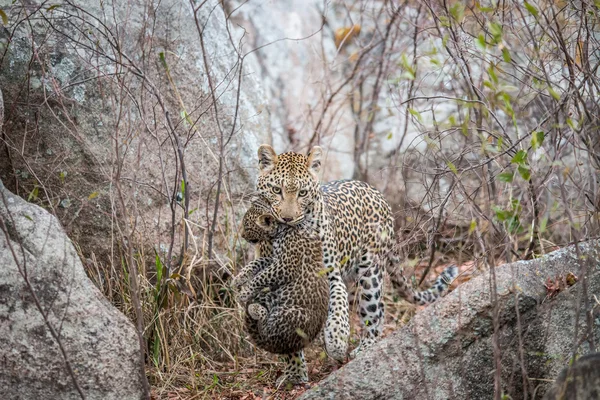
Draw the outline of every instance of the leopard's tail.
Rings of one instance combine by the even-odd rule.
[[[413,304],[423,305],[431,303],[435,301],[445,293],[454,279],[458,276],[458,269],[456,265],[449,266],[439,275],[431,287],[422,291],[415,291],[404,276],[401,268],[398,267],[399,260],[392,256],[389,260],[389,266],[387,270],[391,280],[392,285],[399,296]]]

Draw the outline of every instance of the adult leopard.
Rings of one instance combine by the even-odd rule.
[[[274,217],[280,222],[290,225],[307,224],[318,233],[322,241],[323,261],[329,282],[329,311],[324,334],[326,349],[330,356],[339,361],[345,361],[350,330],[347,285],[359,283],[360,293],[358,312],[364,328],[360,343],[351,356],[368,347],[381,335],[384,312],[382,299],[383,273],[384,267],[389,271],[394,286],[401,296],[414,303],[423,304],[429,303],[438,298],[457,274],[457,268],[453,266],[445,270],[431,289],[421,292],[414,292],[398,269],[399,260],[394,251],[395,240],[394,221],[390,206],[381,193],[364,182],[352,180],[334,181],[321,186],[319,176],[321,165],[322,149],[316,145],[307,156],[292,151],[278,155],[270,145],[261,145],[258,150],[259,174],[257,185],[257,193],[269,202]]]

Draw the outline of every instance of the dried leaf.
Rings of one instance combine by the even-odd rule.
[[[354,25],[352,26],[339,28],[335,31],[334,36],[335,44],[338,49],[342,45],[344,46],[348,44],[350,40],[357,36],[361,30],[361,25]]]
[[[3,25],[7,26],[9,21],[7,15],[4,10],[0,9],[0,16],[2,20],[3,24]]]

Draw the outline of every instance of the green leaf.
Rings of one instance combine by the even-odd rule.
[[[8,18],[8,17],[4,10],[0,9],[0,16],[2,20],[3,24],[3,25],[7,26],[9,21]]]
[[[530,179],[531,175],[530,171],[528,166],[524,165],[519,165],[518,167],[518,171],[522,178],[527,181]]]
[[[480,33],[477,38],[475,42],[476,46],[477,47],[481,50],[483,51],[486,50],[487,44],[484,36],[483,33]]]
[[[439,21],[441,26],[444,27],[449,27],[450,25],[449,19],[444,15],[439,15],[441,16],[438,16]]]
[[[27,214],[22,215],[27,219],[33,222],[33,218],[29,215]]]
[[[511,160],[511,163],[520,164],[524,163],[526,161],[527,153],[525,150],[519,150]]]
[[[501,151],[503,143],[503,138],[504,137],[500,136],[497,141],[497,150],[500,151]]]
[[[495,84],[494,86],[490,81],[486,80],[483,81],[484,86],[485,86],[494,91],[496,90]]]
[[[522,211],[522,207],[520,204],[520,203],[519,199],[515,198],[512,198],[510,202],[511,202],[511,208],[514,212],[519,213]]]
[[[164,68],[168,70],[168,65],[166,61],[165,53],[163,52],[159,52],[159,58]]]
[[[413,67],[411,62],[408,59],[408,58],[404,52],[401,56],[400,62],[400,66],[404,69],[411,72],[413,76],[415,73],[415,71]]]
[[[479,2],[476,2],[476,8],[482,12],[487,13],[495,11],[495,8],[493,7],[485,7],[480,5]]]
[[[462,132],[464,136],[468,136],[469,128],[469,115],[467,114],[461,126],[461,132]]]
[[[416,110],[411,108],[408,109],[408,110],[410,114],[414,116],[421,122],[422,120],[421,114]]]
[[[543,217],[540,222],[539,231],[540,233],[544,233],[546,230],[548,219],[547,217]]]
[[[465,6],[461,3],[463,2],[457,2],[449,10],[451,15],[454,19],[455,20],[460,23],[463,20],[464,16]]]
[[[502,36],[503,30],[502,25],[499,24],[495,22],[492,22],[488,23],[488,28],[493,39],[494,44],[500,43],[502,40]]]
[[[531,145],[534,150],[535,150],[541,146],[544,140],[544,132],[542,131],[534,131],[533,133],[532,131]]]
[[[158,254],[159,253],[156,253],[155,258],[155,262],[157,274],[156,280],[157,278],[156,285],[157,291],[159,290],[163,274],[163,270],[164,270],[161,260]]]
[[[495,205],[494,210],[498,221],[503,222],[507,220],[510,216],[510,215],[509,211],[502,209],[496,206]]]
[[[39,187],[36,185],[30,193],[27,201],[30,202],[33,198],[33,200],[37,200],[39,193]]]
[[[498,78],[495,72],[495,67],[493,63],[492,63],[488,69],[488,74],[491,80],[496,84],[498,84]]]
[[[181,193],[183,198],[185,195],[185,191],[186,187],[185,186],[185,182],[182,178],[181,183]]]
[[[334,268],[332,267],[328,267],[330,268],[327,268],[319,270],[317,274],[320,276],[323,276],[328,274],[333,271]]]
[[[539,12],[537,8],[533,5],[527,1],[524,1],[524,3],[525,7],[530,14],[537,18],[539,14]]]
[[[49,12],[55,9],[60,7],[60,5],[58,4],[54,4],[56,5],[52,5],[47,8],[48,13]]]
[[[511,61],[511,56],[509,50],[507,48],[503,48],[502,50],[502,54],[503,58],[506,63],[510,63]]]
[[[455,174],[458,174],[458,172],[456,167],[452,162],[448,161],[447,164],[448,168]]]
[[[519,218],[517,215],[511,215],[507,220],[507,228],[510,233],[515,233],[519,232],[522,228]]]
[[[515,175],[511,172],[506,172],[497,175],[497,179],[502,182],[506,182],[509,183],[513,181],[513,175]]]
[[[392,131],[391,133],[390,131],[386,137],[387,140],[391,140],[393,136]]]
[[[98,192],[94,192],[92,193],[88,196],[88,200],[91,200],[97,197],[99,193]]]
[[[302,329],[298,328],[296,328],[296,332],[299,336],[305,340],[308,340],[308,336]]]
[[[468,233],[470,234],[474,232],[477,226],[477,223],[475,219],[471,220]]]
[[[548,88],[547,88],[550,95],[556,100],[560,100],[560,94],[555,91],[552,87],[548,86]]]

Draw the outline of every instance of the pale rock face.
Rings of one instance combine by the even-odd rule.
[[[258,69],[253,68],[248,72],[259,77],[270,105],[272,144],[278,153],[292,150],[306,153],[309,149],[309,143],[313,135],[327,98],[335,87],[341,83],[344,77],[344,63],[338,57],[331,32],[323,26],[323,3],[319,1],[286,0],[282,1],[262,0],[244,4],[232,15],[232,19],[246,30],[244,51],[249,51],[262,46],[254,55],[258,61]],[[352,178],[354,171],[354,143],[353,130],[354,124],[347,96],[338,96],[325,115],[320,131],[324,132],[324,137],[313,141],[312,145],[320,144],[326,150],[323,171],[323,180]],[[327,9],[327,15],[333,25],[337,24],[335,13]],[[232,1],[228,8],[233,9],[242,4]]]

